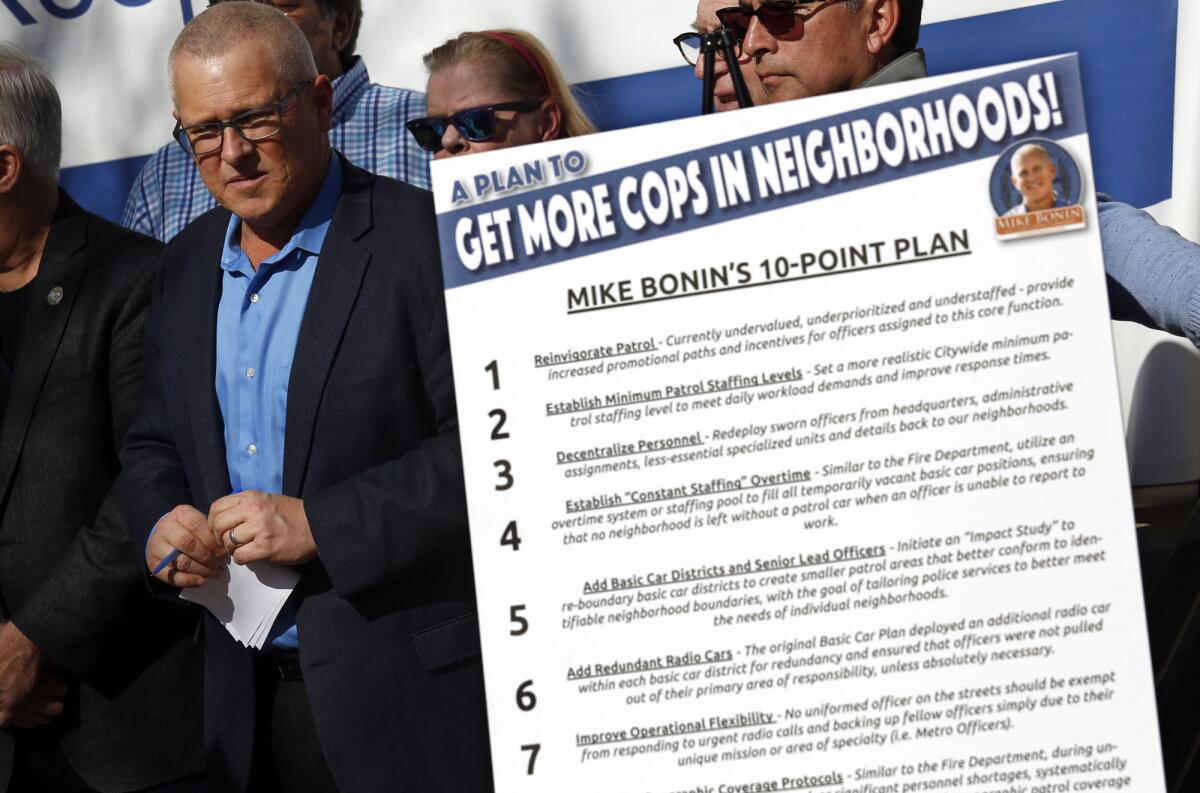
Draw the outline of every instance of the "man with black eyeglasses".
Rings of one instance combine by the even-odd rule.
[[[415,145],[405,128],[406,121],[426,115],[424,93],[372,83],[364,59],[354,52],[363,17],[362,0],[254,0],[278,9],[301,29],[309,43],[319,73],[331,79],[334,91],[330,133],[331,144],[353,163],[372,172],[429,189],[429,155]],[[147,161],[130,190],[122,220],[122,225],[166,242],[180,232],[189,222],[216,205],[190,159],[172,142],[163,146]],[[209,7],[227,0],[209,0]]]
[[[771,103],[927,77],[924,52],[917,48],[923,0],[744,0],[739,4],[729,2],[716,9],[715,15],[740,41],[739,55],[744,75],[752,64],[754,75],[761,80],[765,101]],[[1147,213],[1100,195],[1097,202],[1112,318],[1135,322],[1185,337],[1200,347],[1200,247],[1159,224]],[[720,102],[717,110],[737,109],[737,102]]]
[[[153,291],[138,412],[123,449],[122,493],[129,529],[156,584],[190,591],[222,614],[239,585],[261,576],[286,576],[296,587],[268,631],[240,634],[233,621],[203,615],[206,783],[221,793],[377,793],[384,790],[490,792],[492,784],[460,448],[433,202],[429,192],[358,169],[331,147],[328,133],[334,92],[297,27],[272,8],[246,2],[218,4],[196,17],[177,38],[169,59],[178,144],[221,207],[204,214],[168,243]]]

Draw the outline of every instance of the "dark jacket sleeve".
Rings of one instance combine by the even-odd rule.
[[[67,552],[41,586],[13,615],[14,622],[52,661],[76,677],[92,683],[104,653],[110,651],[104,636],[136,615],[139,599],[145,597],[141,566],[122,520],[115,485],[109,492],[92,524],[81,528]],[[108,333],[108,399],[114,450],[118,448],[133,419],[141,375],[143,335],[158,249],[150,240],[133,239],[106,250],[124,258],[119,269],[106,266],[104,276],[110,283],[94,287],[112,289],[120,303]]]
[[[121,451],[122,472],[118,484],[121,505],[129,534],[141,558],[151,531],[160,518],[180,504],[189,504],[192,500],[187,477],[170,429],[164,399],[161,308],[165,281],[164,271],[170,258],[164,255],[164,264],[160,266],[154,283],[144,345],[142,380],[137,413],[125,438]]]
[[[64,557],[44,583],[13,616],[13,620],[46,657],[73,676],[99,688],[103,688],[100,677],[106,665],[105,658],[113,649],[108,639],[113,631],[138,615],[142,598],[147,597],[141,570],[131,552],[131,545],[122,523],[114,494],[110,495],[93,525],[82,528]]]

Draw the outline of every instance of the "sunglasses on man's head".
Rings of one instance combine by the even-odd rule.
[[[823,8],[845,0],[818,0],[814,2],[802,2],[795,0],[765,0],[758,8],[752,9],[747,6],[737,6],[718,9],[716,13],[722,24],[733,31],[736,37],[740,40],[747,34],[753,18],[757,18],[770,35],[777,38],[800,35],[803,31],[804,21]]]
[[[442,150],[442,138],[448,128],[453,125],[464,139],[473,142],[479,142],[491,139],[496,133],[496,111],[511,110],[522,112],[530,112],[541,106],[545,100],[534,101],[513,101],[465,109],[449,116],[433,116],[409,120],[406,125],[420,147],[433,153]]]

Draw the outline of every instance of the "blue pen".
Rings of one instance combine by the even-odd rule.
[[[173,549],[154,569],[151,573],[152,577],[156,576],[163,570],[176,560],[182,553],[180,549]]]

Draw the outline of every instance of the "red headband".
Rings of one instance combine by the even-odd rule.
[[[515,37],[509,34],[497,31],[484,31],[483,34],[506,44],[511,47],[526,60],[536,73],[542,86],[546,93],[550,93],[550,88],[545,70],[535,55]]]

